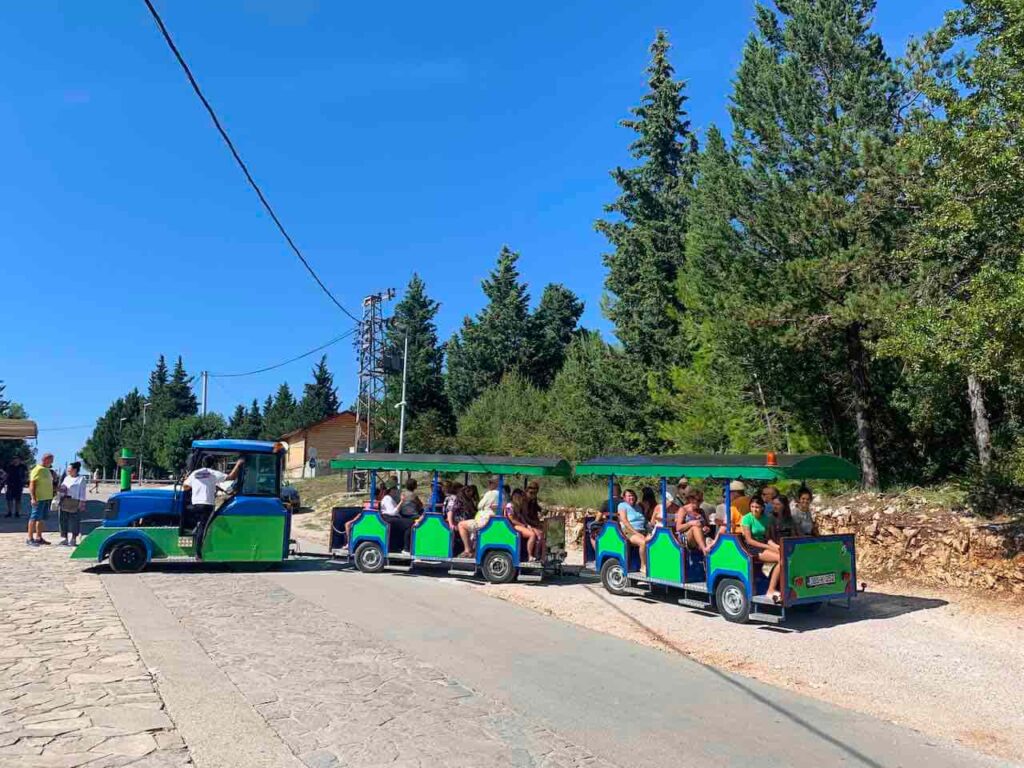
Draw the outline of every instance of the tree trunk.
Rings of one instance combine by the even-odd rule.
[[[991,436],[989,420],[986,406],[984,400],[984,389],[981,381],[973,374],[969,374],[967,378],[968,398],[973,421],[973,428],[979,464],[983,470],[987,471],[991,465]]]
[[[869,415],[871,410],[870,396],[864,348],[860,336],[860,327],[856,323],[846,330],[848,362],[851,376],[858,451],[861,467],[863,487],[876,491],[879,486],[879,479],[875,456],[875,449]]]

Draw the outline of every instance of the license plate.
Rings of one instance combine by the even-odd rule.
[[[834,572],[828,573],[810,576],[807,578],[806,583],[808,587],[815,587],[832,584],[836,583],[836,575]]]

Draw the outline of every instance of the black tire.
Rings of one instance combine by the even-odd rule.
[[[491,550],[485,556],[482,563],[483,576],[492,584],[502,584],[511,582],[516,578],[516,572],[512,557],[509,553],[502,550]]]
[[[147,563],[147,556],[145,548],[141,543],[134,541],[117,542],[110,551],[109,560],[111,569],[116,573],[137,573],[143,570]]]
[[[609,558],[603,563],[600,574],[601,581],[606,590],[612,594],[620,596],[626,594],[629,584],[628,578],[619,561],[613,558]]]
[[[382,571],[387,563],[382,549],[378,543],[367,541],[358,545],[355,552],[355,563],[358,570],[365,573],[376,573]]]
[[[715,591],[715,599],[717,610],[726,620],[736,623],[745,623],[748,619],[751,607],[746,590],[742,582],[733,578],[723,578],[718,584]]]

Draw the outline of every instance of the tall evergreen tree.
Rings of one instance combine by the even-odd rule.
[[[456,412],[461,412],[485,389],[499,383],[506,372],[521,372],[528,368],[528,341],[530,337],[529,295],[525,284],[521,283],[517,265],[519,254],[504,246],[499,254],[496,267],[482,285],[488,303],[475,320],[465,317],[461,331],[453,336],[446,347],[447,365],[445,384],[448,396]]]
[[[531,316],[531,344],[529,366],[530,377],[535,386],[547,388],[562,367],[567,349],[578,331],[578,324],[584,308],[583,302],[571,291],[560,284],[550,284],[545,287],[537,308]]]
[[[247,412],[245,408],[242,404],[238,404],[232,414],[227,425],[227,436],[232,438],[243,439],[244,437]]]
[[[185,370],[181,356],[178,357],[169,381],[164,388],[167,402],[166,417],[172,419],[196,415],[198,411],[198,401],[192,389],[193,377],[189,376]]]
[[[274,398],[268,397],[264,408],[263,421],[263,434],[266,439],[277,440],[299,426],[298,406],[286,381],[280,385]]]
[[[651,62],[647,69],[649,90],[631,111],[635,118],[622,121],[622,125],[638,134],[629,151],[639,164],[631,169],[617,168],[611,174],[621,191],[617,200],[605,209],[618,217],[597,222],[597,229],[606,236],[614,249],[603,258],[607,270],[605,311],[627,353],[645,367],[660,366],[679,351],[676,341],[683,308],[673,285],[683,264],[686,214],[692,187],[697,143],[686,117],[684,83],[674,78],[674,71],[668,57],[670,46],[666,32],[659,30],[651,48]]]
[[[326,365],[326,355],[323,355],[312,371],[313,381],[304,385],[303,397],[298,408],[299,414],[298,425],[305,426],[318,422],[338,413],[339,407],[339,402],[332,374]]]
[[[866,345],[878,320],[879,306],[875,298],[885,280],[902,219],[892,198],[892,164],[905,91],[901,76],[884,51],[880,38],[870,31],[873,0],[779,0],[776,11],[757,5],[755,34],[748,38],[735,82],[731,109],[736,157],[743,173],[725,209],[732,216],[717,227],[722,234],[726,225],[743,234],[741,270],[726,266],[737,254],[709,249],[706,259],[734,277],[730,290],[745,297],[744,323],[777,348],[799,351],[824,360],[836,359],[844,403],[852,413],[863,480],[869,488],[879,484],[876,444],[877,406],[871,383],[871,361]]]
[[[414,422],[424,419],[437,426],[444,433],[453,430],[451,407],[444,389],[443,368],[443,350],[439,344],[435,319],[440,305],[427,294],[425,282],[415,273],[410,280],[402,299],[396,304],[385,342],[385,354],[398,365],[386,378],[387,398],[382,412],[387,418],[382,434],[388,444],[397,447],[399,426],[396,407],[401,400],[402,386],[401,364],[408,338],[408,360],[406,378],[406,401],[407,435],[427,434],[426,430],[408,431]],[[414,444],[407,439],[406,446],[409,450],[432,451],[436,446]]]
[[[156,367],[150,374],[148,390],[150,402],[156,402],[160,399],[169,380],[168,368],[166,362],[165,357],[162,353],[158,359]]]

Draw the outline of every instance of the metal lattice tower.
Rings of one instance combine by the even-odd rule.
[[[366,296],[363,301],[363,316],[359,326],[359,332],[355,343],[359,365],[358,393],[356,405],[357,418],[355,446],[356,452],[370,452],[377,437],[377,426],[378,412],[384,402],[385,392],[384,340],[386,323],[383,312],[383,304],[395,298],[395,289],[388,289],[379,293]]]

